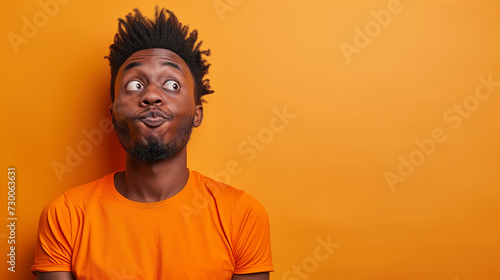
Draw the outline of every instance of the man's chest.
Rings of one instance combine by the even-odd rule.
[[[222,227],[218,218],[208,211],[198,213],[188,221],[177,211],[127,211],[120,213],[113,211],[100,211],[98,216],[93,215],[79,222],[79,234],[75,236],[73,259],[73,270],[78,279],[231,279],[234,269],[234,261],[230,243],[227,237],[227,231]]]

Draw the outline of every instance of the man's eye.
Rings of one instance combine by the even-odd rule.
[[[171,90],[176,91],[180,89],[180,87],[179,83],[176,83],[178,82],[172,80],[168,80],[164,85],[168,90]]]
[[[126,89],[130,91],[135,91],[143,89],[145,87],[138,81],[134,81],[127,82]]]

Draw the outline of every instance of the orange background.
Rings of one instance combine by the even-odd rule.
[[[202,1],[165,1],[160,4],[174,11],[182,22],[198,29],[205,48],[212,49],[210,77],[215,94],[207,97],[203,126],[194,130],[189,146],[188,167],[247,191],[266,207],[270,216],[275,270],[270,276],[274,279],[372,279],[389,280],[500,279],[499,127],[500,115],[500,86],[482,87],[478,77],[500,81],[500,1],[275,1],[206,0]],[[7,184],[7,166],[17,167],[17,260],[15,273],[7,272],[7,228],[0,225],[1,279],[33,279],[28,271],[33,259],[39,213],[48,201],[66,189],[88,182],[123,167],[123,153],[114,133],[102,132],[103,139],[90,146],[84,133],[99,130],[99,121],[109,117],[109,66],[105,57],[117,27],[117,19],[137,7],[151,17],[156,1],[64,1],[51,16],[35,1],[3,1],[0,10],[1,36],[1,166],[4,170],[3,184]],[[58,179],[53,163],[67,164],[68,150],[78,149],[87,153]],[[23,37],[24,19],[41,25],[15,48],[8,37],[13,33]],[[315,254],[320,239],[336,243],[337,248],[319,260]],[[7,189],[2,186],[0,214],[2,224],[6,221]],[[276,109],[282,113],[284,109],[295,118],[274,123]],[[382,26],[374,17],[383,9],[392,15]],[[386,171],[402,177],[391,187],[386,178]],[[342,52],[341,44],[357,47],[357,51],[347,56]],[[429,140],[436,129],[441,132],[440,143]],[[460,103],[468,109],[461,115],[453,111]],[[427,143],[427,155],[414,141]],[[258,148],[249,143],[249,137],[258,137]],[[413,167],[399,167],[402,161],[408,161]],[[474,98],[478,86],[483,99]],[[358,27],[367,37],[357,34]],[[249,149],[256,153],[250,160]]]

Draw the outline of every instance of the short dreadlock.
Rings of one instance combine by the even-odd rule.
[[[197,106],[203,102],[202,96],[213,93],[210,87],[210,83],[209,79],[202,79],[208,73],[209,65],[201,55],[210,56],[210,50],[200,50],[202,40],[196,44],[198,33],[196,29],[192,30],[189,34],[189,26],[181,24],[172,11],[162,8],[160,11],[157,5],[155,8],[155,21],[145,17],[137,8],[133,10],[135,14],[130,13],[125,16],[125,19],[119,19],[118,31],[115,35],[114,42],[110,47],[110,54],[106,57],[109,61],[111,70],[111,100],[114,101],[115,97],[115,90],[114,86],[119,69],[126,59],[139,50],[158,48],[168,49],[181,57],[188,66],[194,79],[195,93],[195,102]]]

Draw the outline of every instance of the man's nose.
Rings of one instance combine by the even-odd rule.
[[[164,102],[163,95],[162,97],[163,93],[162,91],[158,86],[150,84],[144,90],[143,95],[141,99],[141,106],[160,105]]]

